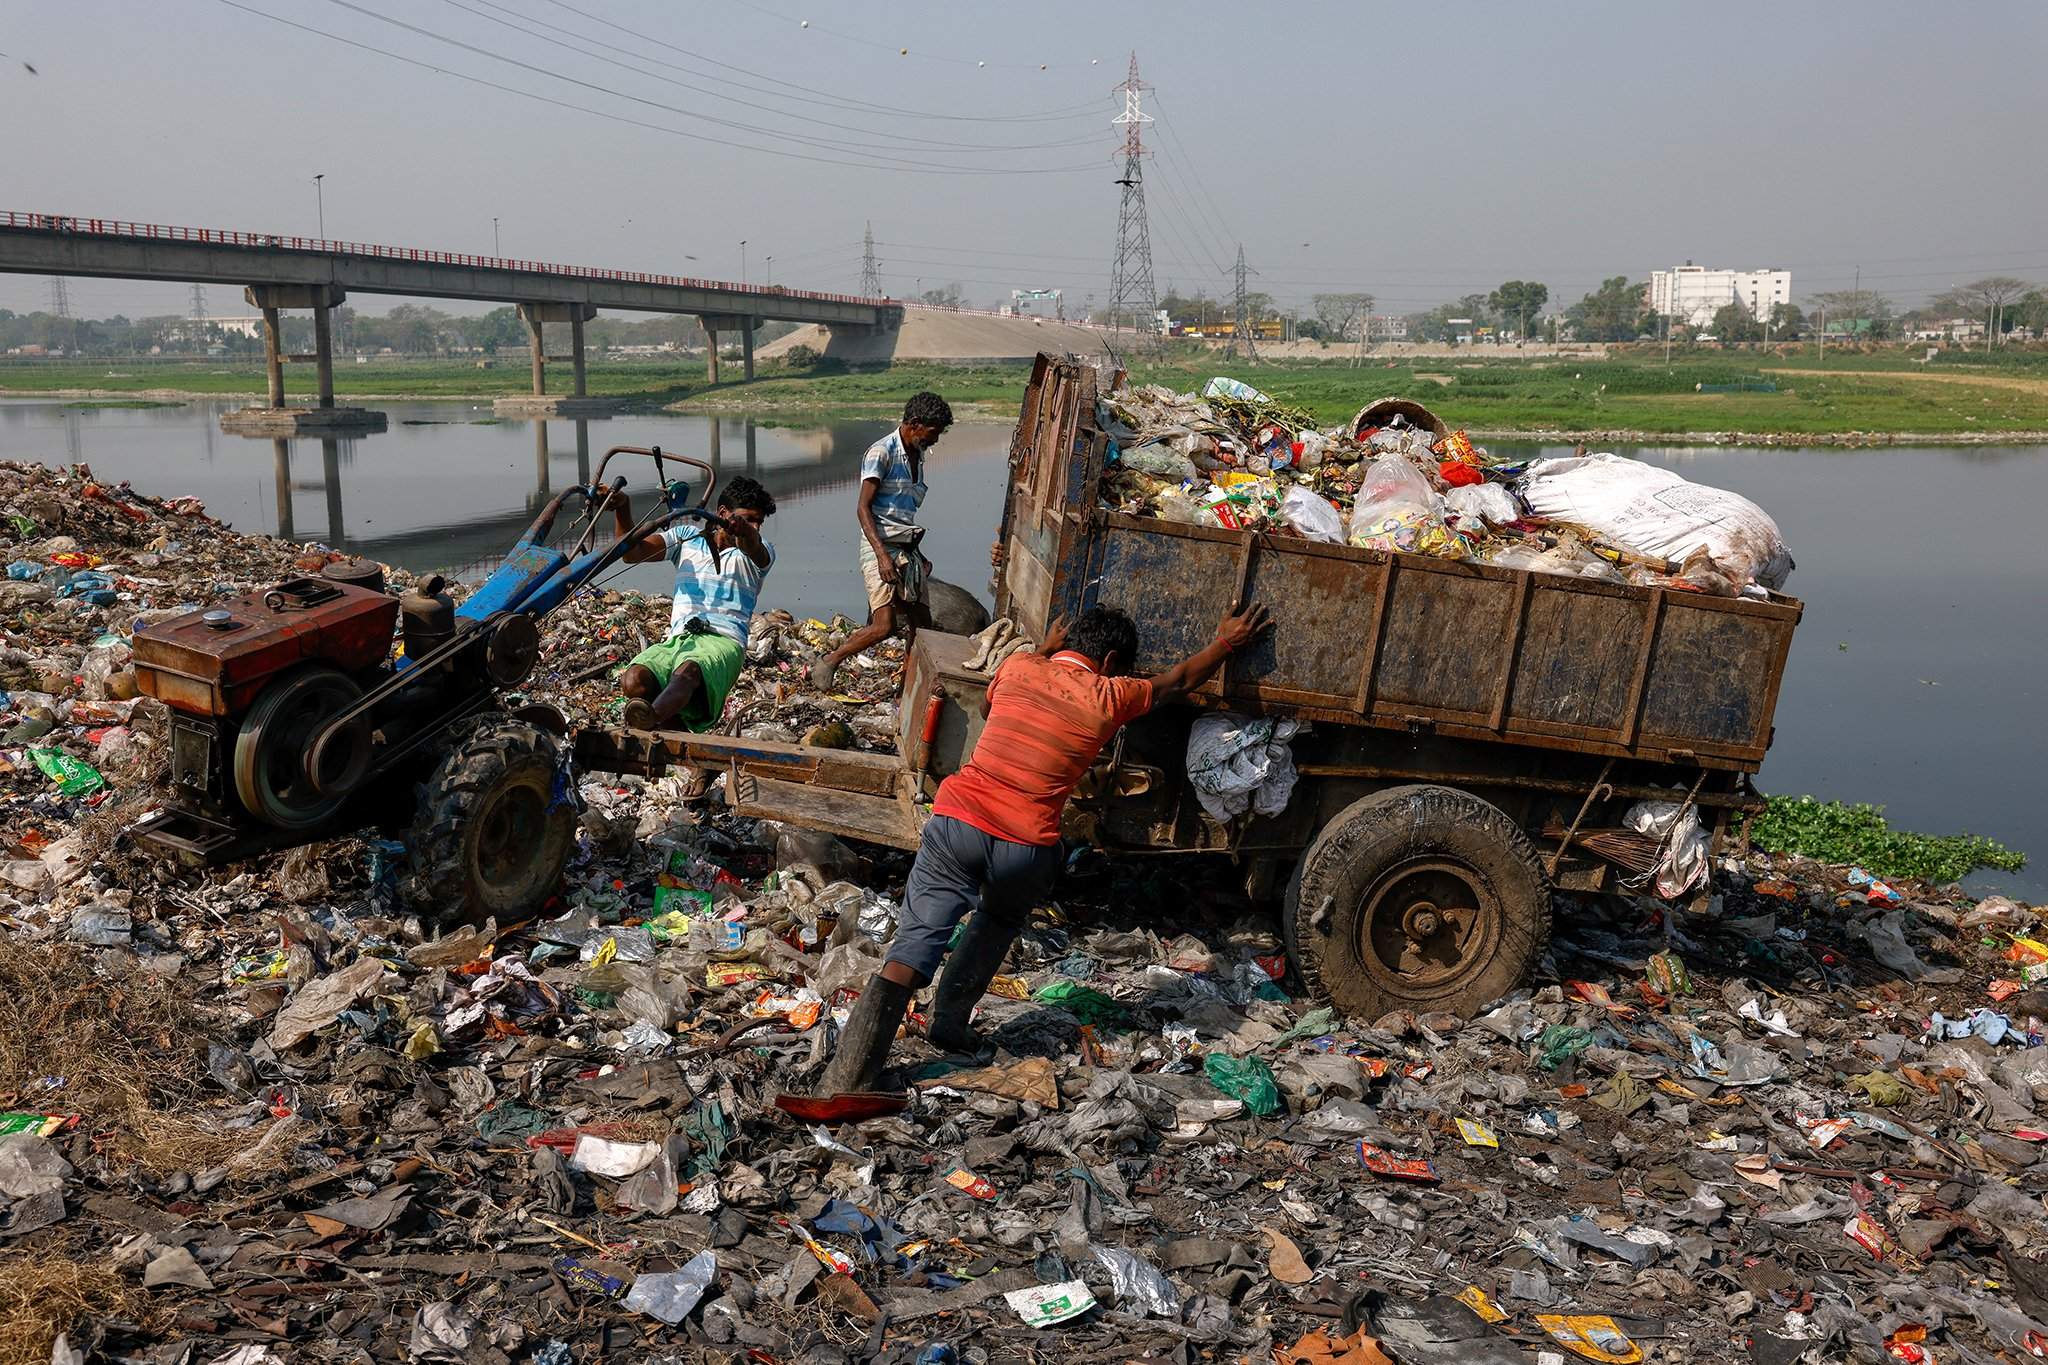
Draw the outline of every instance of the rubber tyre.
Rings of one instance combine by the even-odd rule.
[[[1466,791],[1433,785],[1409,785],[1380,791],[1348,806],[1324,827],[1298,864],[1281,920],[1290,958],[1313,997],[1367,1023],[1393,1012],[1447,1012],[1468,1018],[1519,985],[1548,945],[1551,924],[1550,889],[1534,847],[1518,826],[1498,808]],[[1416,926],[1427,935],[1417,940],[1403,926]]]
[[[332,668],[308,666],[274,682],[264,689],[240,722],[232,754],[232,777],[238,799],[254,817],[274,827],[295,830],[317,827],[337,813],[348,798],[348,790],[326,796],[314,790],[305,773],[305,753],[314,735],[324,724],[362,696],[362,689],[348,676]]]
[[[413,864],[406,895],[425,918],[444,926],[496,916],[500,922],[520,918],[539,908],[555,892],[575,841],[576,817],[559,740],[537,725],[491,712],[465,730],[423,786],[408,843]]]

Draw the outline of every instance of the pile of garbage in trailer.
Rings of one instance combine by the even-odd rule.
[[[0,465],[0,543],[22,571],[0,620],[0,1213],[0,1365],[106,1360],[171,1365],[279,1365],[294,1361],[916,1363],[1042,1359],[1359,1365],[1566,1360],[2014,1360],[2047,1349],[2048,938],[2039,908],[1782,857],[1721,858],[1711,913],[1567,897],[1535,980],[1480,1017],[1343,1018],[1298,992],[1272,919],[1252,909],[1221,862],[1075,861],[980,1005],[986,1055],[942,1057],[910,1021],[879,1113],[795,1115],[777,1098],[807,1092],[898,914],[907,858],[733,817],[686,782],[576,774],[580,845],[558,896],[533,921],[428,933],[401,893],[402,847],[358,836],[206,873],[142,861],[118,835],[150,802],[156,703],[125,698],[117,647],[137,612],[212,600],[328,552],[234,534],[196,509],[35,467]],[[606,593],[554,614],[534,687],[590,720],[612,703],[609,672],[667,605]],[[869,702],[798,693],[809,656],[838,632],[766,614],[745,723],[794,730],[839,723],[866,739]],[[901,657],[878,653],[858,693]]]
[[[1498,462],[1419,403],[1389,398],[1366,405],[1344,427],[1319,428],[1309,414],[1234,380],[1218,377],[1199,394],[1179,394],[1159,385],[1120,388],[1098,400],[1097,419],[1113,445],[1101,498],[1110,509],[1189,524],[1302,536],[1311,540],[1615,582],[1732,596],[1761,596],[1782,589],[1794,563],[1773,520],[1753,502],[1641,462],[1606,453],[1518,462]]]

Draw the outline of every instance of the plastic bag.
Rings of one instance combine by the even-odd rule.
[[[1210,1052],[1204,1059],[1203,1070],[1209,1081],[1225,1094],[1242,1101],[1253,1114],[1262,1117],[1278,1112],[1281,1107],[1281,1099],[1274,1074],[1266,1063],[1254,1057],[1234,1057],[1218,1052]]]
[[[1354,504],[1348,539],[1353,546],[1396,552],[1428,554],[1452,558],[1466,558],[1470,547],[1445,525],[1442,514],[1443,502],[1424,476],[1404,457],[1388,454],[1375,458],[1364,475]]]
[[[1263,403],[1272,401],[1268,395],[1249,385],[1230,377],[1218,376],[1208,381],[1201,394],[1206,398],[1226,397],[1248,402]]]
[[[1173,1284],[1160,1270],[1136,1254],[1119,1248],[1092,1245],[1090,1249],[1097,1262],[1109,1272],[1119,1306],[1127,1310],[1138,1309],[1151,1316],[1177,1318],[1180,1305],[1179,1295]]]
[[[1197,479],[1199,472],[1193,462],[1185,455],[1176,452],[1161,444],[1152,444],[1136,449],[1121,450],[1119,462],[1123,468],[1171,480],[1177,483]]]
[[[1227,712],[1200,716],[1192,725],[1185,760],[1186,770],[1206,815],[1225,823],[1250,810],[1261,816],[1277,816],[1285,810],[1297,780],[1290,745],[1301,724],[1291,719],[1252,718]]]
[[[1497,567],[1593,579],[1618,583],[1626,580],[1613,565],[1585,551],[1574,542],[1546,550],[1526,542],[1509,541],[1486,550],[1480,557],[1482,561]]]
[[[1710,839],[1695,808],[1676,802],[1644,801],[1631,806],[1625,815],[1623,823],[1632,830],[1664,841],[1664,848],[1655,872],[1655,885],[1658,896],[1673,899],[1703,883],[1708,875]]]
[[[1533,464],[1519,482],[1518,491],[1534,513],[1580,524],[1600,535],[1645,555],[1680,562],[1703,547],[1718,565],[1773,589],[1782,588],[1794,564],[1777,525],[1760,507],[1737,494],[1691,482],[1670,471],[1606,452],[1587,456],[1542,460]]]
[[[1309,539],[1330,543],[1343,544],[1345,527],[1341,513],[1325,499],[1301,484],[1288,487],[1281,506],[1282,514],[1288,524]]]
[[[29,756],[39,769],[56,784],[61,795],[72,797],[88,795],[106,784],[101,773],[90,765],[54,748],[31,748]]]
[[[1504,525],[1518,520],[1524,513],[1514,496],[1505,486],[1495,483],[1479,483],[1451,489],[1444,497],[1447,517],[1462,533],[1466,530],[1482,531],[1488,526]]]
[[[653,1317],[670,1326],[677,1326],[694,1310],[708,1289],[717,1269],[715,1252],[707,1250],[698,1254],[676,1271],[639,1274],[621,1303],[627,1309]]]

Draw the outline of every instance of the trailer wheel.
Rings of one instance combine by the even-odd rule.
[[[1282,920],[1291,959],[1313,995],[1367,1022],[1394,1011],[1445,1011],[1468,1017],[1517,986],[1541,955],[1550,937],[1550,890],[1534,849],[1519,827],[1500,809],[1464,791],[1440,786],[1414,785],[1387,789],[1353,803],[1327,824],[1301,859]]]
[[[535,724],[493,712],[462,734],[423,786],[409,842],[413,869],[407,896],[426,917],[443,924],[480,920],[488,915],[514,919],[538,908],[556,888],[574,843],[576,816],[558,740]]]

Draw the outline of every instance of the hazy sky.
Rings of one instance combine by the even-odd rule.
[[[2048,280],[2048,179],[2039,170],[2040,131],[2048,124],[2048,7],[2030,0],[1923,3],[1284,3],[837,3],[789,0],[15,0],[0,11],[1,207],[296,234],[315,231],[314,173],[325,173],[326,233],[334,238],[488,253],[497,215],[507,256],[738,279],[744,237],[749,277],[826,290],[856,287],[863,225],[871,219],[891,293],[958,281],[982,303],[1027,286],[1105,298],[1118,208],[1112,94],[1132,48],[1157,92],[1147,183],[1158,283],[1219,292],[1239,240],[1265,289],[1290,302],[1323,290],[1370,289],[1384,311],[1411,311],[1512,278],[1540,279],[1566,304],[1600,280],[1679,262],[1791,268],[1796,300],[1861,279],[1904,303],[1987,272]],[[182,313],[185,288],[125,281],[73,281],[74,312]],[[47,280],[0,275],[0,308],[46,307]],[[215,315],[244,310],[232,289],[212,288]]]

